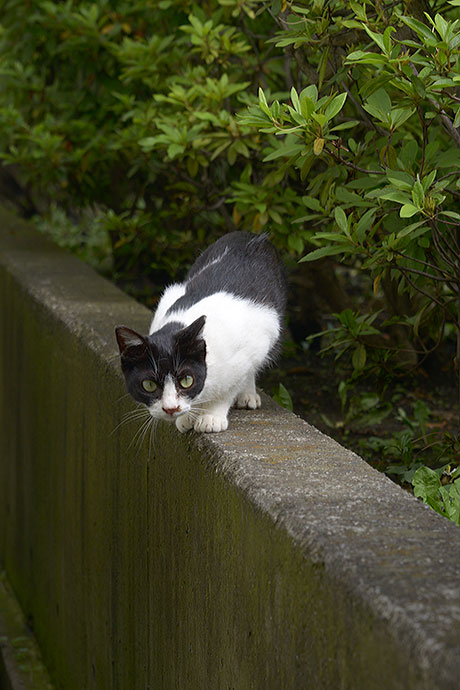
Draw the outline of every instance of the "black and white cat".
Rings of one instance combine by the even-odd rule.
[[[174,421],[179,431],[221,432],[227,429],[229,408],[235,403],[236,407],[254,409],[260,407],[261,401],[255,387],[255,377],[259,370],[273,359],[279,349],[282,333],[286,300],[286,289],[284,268],[274,248],[264,236],[237,231],[224,236],[207,248],[190,269],[184,282],[167,287],[159,302],[148,336],[144,336],[124,326],[117,327],[116,332],[127,389],[135,400],[146,405],[153,418]]]

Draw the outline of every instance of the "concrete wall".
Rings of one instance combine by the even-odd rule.
[[[460,531],[370,468],[363,460],[265,398],[261,411],[233,411],[229,431],[215,436],[179,435],[172,426],[158,425],[153,438],[136,447],[132,440],[140,422],[118,425],[133,405],[125,395],[112,330],[119,323],[146,330],[150,314],[88,268],[35,235],[21,222],[0,212],[0,340],[1,385],[0,496],[0,561],[37,639],[55,687],[65,690],[290,690],[457,689],[460,684]]]

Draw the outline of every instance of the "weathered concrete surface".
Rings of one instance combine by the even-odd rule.
[[[34,235],[21,223],[4,214],[0,215],[0,360],[2,364],[0,472],[0,559],[37,638],[56,687],[71,690],[159,690],[250,689],[457,690],[460,686],[460,530],[388,481],[356,456],[265,398],[261,411],[233,411],[228,432],[211,436],[179,435],[172,426],[158,425],[151,445],[129,445],[140,422],[117,426],[132,403],[124,396],[112,328],[121,322],[139,329],[147,328],[150,314],[86,267]]]

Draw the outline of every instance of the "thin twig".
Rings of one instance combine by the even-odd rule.
[[[403,258],[407,260],[413,261],[426,267],[427,268],[431,268],[440,272],[444,271],[438,266],[429,262],[410,256],[405,255],[402,251],[398,250],[391,250]],[[446,275],[450,275],[446,272],[444,272]]]
[[[408,275],[404,267],[400,266],[399,265],[398,270],[400,270],[404,277],[412,288],[417,292],[424,295],[426,297],[431,301],[435,302],[445,313],[449,313],[446,308],[447,302],[443,302],[438,299],[432,294],[425,291],[415,284]]]
[[[402,267],[409,272],[416,274],[434,281],[441,282],[444,284],[447,284],[453,289],[450,283],[451,283],[446,276],[447,275],[440,270],[441,276],[436,276],[432,274],[413,268],[406,266]],[[406,259],[411,260],[409,257],[407,257],[401,253],[401,256]],[[452,291],[458,292],[458,286]],[[396,267],[401,268],[399,265]]]
[[[384,175],[387,174],[383,171],[378,171],[365,169],[358,166],[349,162],[344,159],[339,155],[330,150],[326,145],[324,150],[330,154],[337,162],[341,163],[350,168],[358,172],[362,172],[369,175]],[[339,149],[347,150],[339,144],[337,144],[338,151]]]
[[[459,226],[457,222],[453,223],[448,221],[442,220],[441,222],[446,225],[447,230],[453,242],[455,250],[453,250],[451,245],[440,230],[438,224],[438,218],[436,217],[433,222],[435,232],[439,238],[443,241],[449,252],[456,267],[458,272],[459,261],[460,257],[460,249],[457,232]],[[449,226],[453,225],[455,229],[455,233],[451,227]]]
[[[434,106],[437,110],[445,129],[448,133],[454,142],[457,148],[460,148],[460,131],[454,127],[452,122],[445,111],[437,101],[433,98],[428,98],[429,103]],[[413,63],[410,64],[411,68],[414,74],[418,77],[419,75],[418,71]]]

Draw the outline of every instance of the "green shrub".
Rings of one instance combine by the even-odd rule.
[[[221,234],[234,229],[266,230],[291,263],[302,258],[304,271],[318,258],[325,265],[320,280],[327,283],[336,265],[359,285],[350,296],[351,306],[338,315],[324,344],[349,358],[354,373],[338,390],[344,404],[358,378],[370,373],[387,381],[396,366],[414,366],[446,340],[457,337],[457,361],[460,357],[459,316],[460,272],[460,39],[459,0],[367,1],[321,0],[208,0],[202,3],[187,0],[3,1],[0,31],[0,191],[7,188],[19,206],[68,247],[112,273],[114,278],[149,302],[167,281],[178,278],[197,251]],[[366,407],[376,398],[360,397]],[[386,415],[385,403],[375,410]]]
[[[291,221],[304,229],[309,251],[301,260],[309,262],[330,256],[368,277],[376,299],[370,298],[371,314],[342,312],[331,343],[340,354],[349,350],[356,376],[367,370],[368,352],[374,349],[379,329],[404,328],[416,354],[425,357],[454,331],[457,335],[457,350],[460,354],[458,299],[460,292],[460,216],[458,209],[460,194],[460,24],[457,0],[449,2],[391,3],[300,2],[290,5],[288,15],[277,17],[280,28],[274,40],[276,46],[290,49],[305,77],[300,86],[293,84],[288,97],[277,98],[265,88],[259,89],[259,102],[237,120],[265,135],[267,174],[283,173],[297,192],[305,212]],[[384,307],[377,321],[375,303]],[[409,356],[405,364],[415,364]]]
[[[185,0],[65,2],[4,0],[0,38],[0,157],[35,209],[45,216],[58,204],[71,220],[93,217],[99,233],[108,233],[115,276],[132,279],[151,272],[159,282],[176,274],[202,244],[235,227],[258,231],[267,228],[280,248],[307,261],[327,256],[365,272],[390,318],[397,317],[420,352],[425,352],[443,337],[446,324],[457,325],[459,195],[458,178],[460,159],[459,41],[458,0],[376,4],[323,0],[308,1],[210,0],[203,4]],[[365,342],[359,336],[351,346],[357,368],[363,367]],[[401,292],[413,298],[411,311],[401,307]]]
[[[56,204],[65,209],[70,221],[88,219],[88,208],[99,230],[109,235],[115,276],[135,281],[149,271],[159,284],[176,275],[203,244],[240,224],[241,216],[250,215],[255,230],[265,225],[267,206],[288,233],[291,220],[290,208],[277,187],[260,195],[256,213],[232,212],[233,184],[242,185],[238,194],[251,179],[251,164],[259,157],[260,137],[257,132],[237,124],[235,112],[246,107],[261,80],[276,87],[283,57],[266,54],[265,38],[274,26],[268,12],[254,20],[259,1],[217,0],[201,6],[188,0],[128,2],[63,2],[6,0],[2,5],[2,30],[0,36],[0,156],[30,200],[32,209],[47,217]]]

